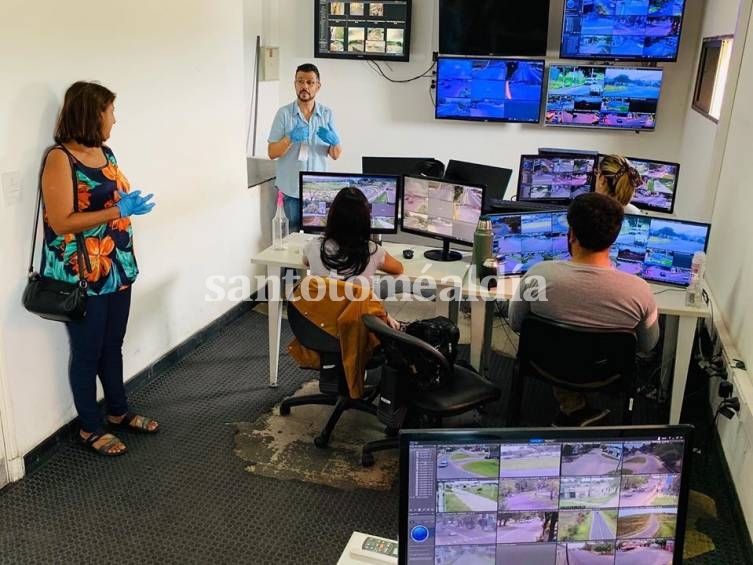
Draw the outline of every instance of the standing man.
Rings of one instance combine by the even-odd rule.
[[[568,246],[571,257],[569,261],[548,261],[537,264],[523,278],[509,306],[509,319],[512,329],[519,332],[524,318],[530,312],[541,317],[574,325],[596,328],[633,330],[636,334],[638,349],[645,352],[652,350],[659,338],[658,313],[653,293],[648,284],[637,276],[619,271],[613,265],[610,258],[610,247],[618,237],[623,221],[623,206],[614,198],[598,193],[589,193],[574,198],[567,211],[568,231]],[[560,402],[560,409],[553,422],[553,426],[586,426],[604,418],[609,412],[591,407],[580,393],[553,386],[554,397]],[[545,281],[543,288],[539,281]]]
[[[289,222],[291,232],[299,230],[300,203],[299,196],[299,171],[327,171],[327,156],[337,160],[342,152],[339,136],[335,128],[332,111],[327,107],[314,101],[321,85],[319,70],[314,64],[306,63],[297,67],[294,84],[296,95],[295,101],[280,108],[275,116],[268,139],[268,157],[277,161],[276,170],[276,188],[284,194],[284,210]]]

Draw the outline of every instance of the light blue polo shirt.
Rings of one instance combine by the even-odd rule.
[[[327,170],[327,159],[330,146],[320,139],[316,133],[319,127],[327,127],[336,131],[331,109],[315,101],[314,110],[308,123],[309,127],[308,156],[306,161],[298,161],[301,143],[294,143],[284,155],[276,159],[276,187],[288,196],[299,198],[299,171],[306,171],[323,172]],[[298,105],[295,101],[278,109],[268,137],[269,144],[279,141],[297,127],[306,122]]]

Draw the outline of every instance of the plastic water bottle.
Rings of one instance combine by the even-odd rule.
[[[691,272],[690,283],[687,288],[686,293],[686,298],[685,302],[687,306],[701,306],[703,301],[702,292],[703,291],[702,282],[705,272],[706,254],[702,251],[698,251],[693,256],[691,266]]]
[[[493,235],[491,227],[491,222],[487,216],[482,215],[479,219],[473,238],[473,264],[475,268],[477,277],[480,277],[483,269],[484,261],[493,257]]]
[[[285,249],[286,247],[284,240],[288,235],[289,231],[289,221],[285,214],[283,205],[284,197],[282,192],[278,192],[277,199],[277,208],[275,216],[273,217],[272,224],[273,248],[279,250]]]

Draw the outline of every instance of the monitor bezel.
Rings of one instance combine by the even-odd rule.
[[[547,76],[547,86],[546,95],[542,99],[544,109],[543,113],[544,117],[543,121],[544,127],[585,129],[651,133],[656,131],[658,122],[659,110],[659,104],[661,100],[662,90],[664,86],[664,67],[641,67],[637,66],[627,67],[616,67],[606,64],[564,64],[558,63],[556,64],[550,64]],[[582,124],[557,124],[547,123],[546,117],[549,93],[549,87],[551,71],[552,67],[565,67],[596,68],[607,69],[618,68],[628,70],[652,70],[661,72],[661,82],[659,96],[656,100],[657,102],[657,108],[654,120],[654,126],[651,128],[636,128]]]
[[[405,184],[405,179],[413,179],[438,182],[442,183],[479,189],[482,191],[482,203],[480,216],[484,214],[483,211],[486,205],[486,185],[453,181],[435,177],[429,177],[410,175],[404,175],[402,180],[403,192],[400,199],[400,231],[406,233],[430,238],[441,241],[450,243],[473,246],[473,241],[467,241],[445,235],[422,231],[412,228],[406,228],[404,224],[406,215],[404,208]]]
[[[678,45],[674,58],[659,58],[630,56],[620,57],[597,55],[592,56],[584,55],[580,55],[576,56],[563,53],[565,33],[565,26],[566,0],[563,4],[560,40],[559,58],[568,60],[585,61],[624,62],[647,62],[651,63],[656,62],[673,63],[678,60],[681,39],[682,35],[685,13],[687,9],[688,0],[684,0],[683,10],[680,16],[680,25],[678,35]]]
[[[625,156],[632,163],[636,161],[653,164],[666,165],[670,165],[676,168],[675,181],[675,186],[671,202],[671,206],[669,209],[657,207],[635,202],[631,200],[631,204],[642,210],[650,211],[669,214],[673,214],[676,203],[676,199],[678,190],[678,181],[680,174],[680,163],[667,161]],[[599,164],[601,159],[607,155],[599,153],[598,160]]]
[[[527,154],[522,154],[520,159],[518,173],[518,179],[515,198],[517,201],[528,202],[552,203],[556,204],[560,203],[566,206],[572,201],[572,198],[521,198],[521,186],[523,170],[523,164],[526,159],[540,158],[553,159],[561,158],[566,159],[583,159],[594,158],[594,167],[598,164],[599,158],[599,154],[587,155],[562,152],[561,153]],[[588,173],[589,179],[589,188],[588,192],[593,192],[595,189],[595,175],[593,169]]]
[[[554,439],[572,434],[573,440],[584,441],[602,439],[606,436],[612,441],[620,441],[667,436],[671,438],[681,436],[684,441],[683,464],[681,474],[681,484],[677,507],[675,546],[673,557],[673,565],[682,564],[688,506],[694,426],[685,424],[672,425],[613,427],[551,428],[497,428],[400,430],[399,435],[399,465],[400,489],[399,496],[398,565],[407,565],[409,505],[410,467],[409,446],[412,441],[447,444],[475,443],[540,439]]]
[[[404,54],[399,56],[389,56],[385,54],[376,53],[322,52],[320,49],[318,40],[320,36],[320,30],[319,9],[323,0],[315,0],[314,11],[314,18],[315,22],[314,31],[314,58],[321,58],[383,61],[398,62],[408,62],[410,59],[410,41],[412,22],[412,0],[402,0],[406,2],[406,24],[404,30]]]
[[[541,58],[511,57],[479,56],[455,55],[446,55],[442,54],[437,57],[436,68],[436,97],[434,105],[434,118],[438,120],[502,123],[537,124],[542,124],[542,113],[541,109],[544,98],[544,85],[545,81],[544,77],[548,75],[546,71],[546,60]],[[542,78],[541,87],[539,93],[539,109],[536,121],[519,120],[500,118],[491,118],[454,116],[450,117],[438,115],[439,100],[440,62],[442,59],[453,60],[481,60],[510,61],[539,62],[542,66]]]
[[[305,175],[330,177],[335,178],[351,177],[366,178],[377,178],[394,179],[396,182],[396,198],[394,218],[394,228],[371,228],[371,233],[376,234],[396,234],[398,229],[399,223],[398,221],[399,211],[402,201],[402,178],[398,175],[380,175],[357,173],[323,172],[309,171],[299,171],[298,195],[300,204],[299,209],[298,224],[304,233],[317,234],[324,233],[325,227],[313,226],[304,226],[303,221],[303,180]]]

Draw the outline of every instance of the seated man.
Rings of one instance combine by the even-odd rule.
[[[549,261],[536,264],[524,277],[509,306],[509,322],[514,331],[520,331],[524,317],[530,312],[542,317],[575,325],[597,328],[635,330],[640,351],[649,351],[656,345],[659,335],[657,307],[650,286],[639,277],[618,271],[612,264],[609,256],[610,248],[618,236],[623,220],[623,207],[615,200],[599,193],[588,193],[573,200],[566,214],[569,226],[568,247],[571,257],[569,261]],[[553,422],[554,426],[585,426],[604,418],[609,411],[589,407],[584,396],[576,392],[554,387],[553,392],[561,407]],[[539,284],[541,280],[545,281],[544,288]]]

